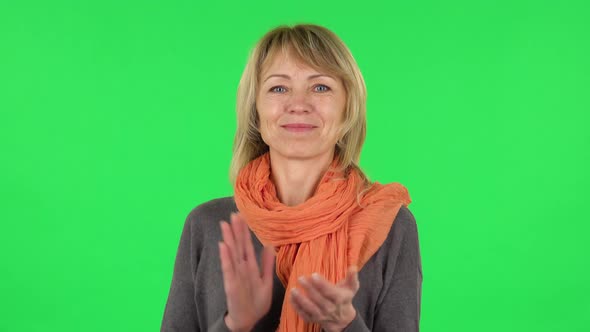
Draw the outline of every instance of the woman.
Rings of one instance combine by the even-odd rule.
[[[237,130],[230,176],[234,185],[234,196],[212,200],[195,208],[188,215],[179,245],[171,288],[162,323],[162,331],[417,331],[419,324],[422,272],[416,223],[407,206],[411,201],[406,188],[397,183],[385,185],[370,182],[357,165],[365,135],[365,85],[360,71],[348,49],[337,36],[325,28],[314,25],[298,25],[293,27],[279,27],[269,32],[258,42],[249,59],[239,85],[237,100]]]

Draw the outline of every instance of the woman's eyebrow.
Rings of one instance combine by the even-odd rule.
[[[287,79],[291,79],[292,78],[288,75],[284,74],[272,74],[268,76],[267,76],[263,82],[264,82],[273,77],[278,77]],[[308,79],[309,80],[320,77],[326,77],[334,80],[334,77],[330,75],[324,74],[315,74],[308,76],[307,80]]]

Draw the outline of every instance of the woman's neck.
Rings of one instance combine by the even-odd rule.
[[[278,199],[284,204],[288,206],[295,206],[303,203],[313,195],[319,182],[333,160],[334,153],[327,153],[312,159],[292,159],[270,151],[271,175],[271,179],[276,186]]]

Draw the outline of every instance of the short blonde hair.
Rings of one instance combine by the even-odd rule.
[[[230,182],[235,185],[236,178],[241,168],[267,151],[269,147],[263,140],[258,129],[258,116],[256,106],[256,98],[260,81],[260,76],[265,64],[272,60],[275,55],[280,52],[286,52],[305,64],[315,69],[325,71],[341,79],[346,91],[346,105],[341,137],[337,142],[336,150],[341,166],[346,170],[353,168],[357,169],[365,181],[365,186],[369,186],[369,181],[358,165],[359,160],[366,133],[366,87],[360,70],[350,51],[340,38],[327,28],[310,24],[300,24],[292,27],[286,26],[280,26],[266,33],[253,49],[244,70],[238,87],[236,108],[237,116],[237,126],[233,149],[233,153],[230,170]]]

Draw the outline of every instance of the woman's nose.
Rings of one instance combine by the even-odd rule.
[[[312,108],[312,105],[310,101],[310,97],[306,91],[292,91],[289,99],[287,105],[287,111],[291,113],[311,112]]]

